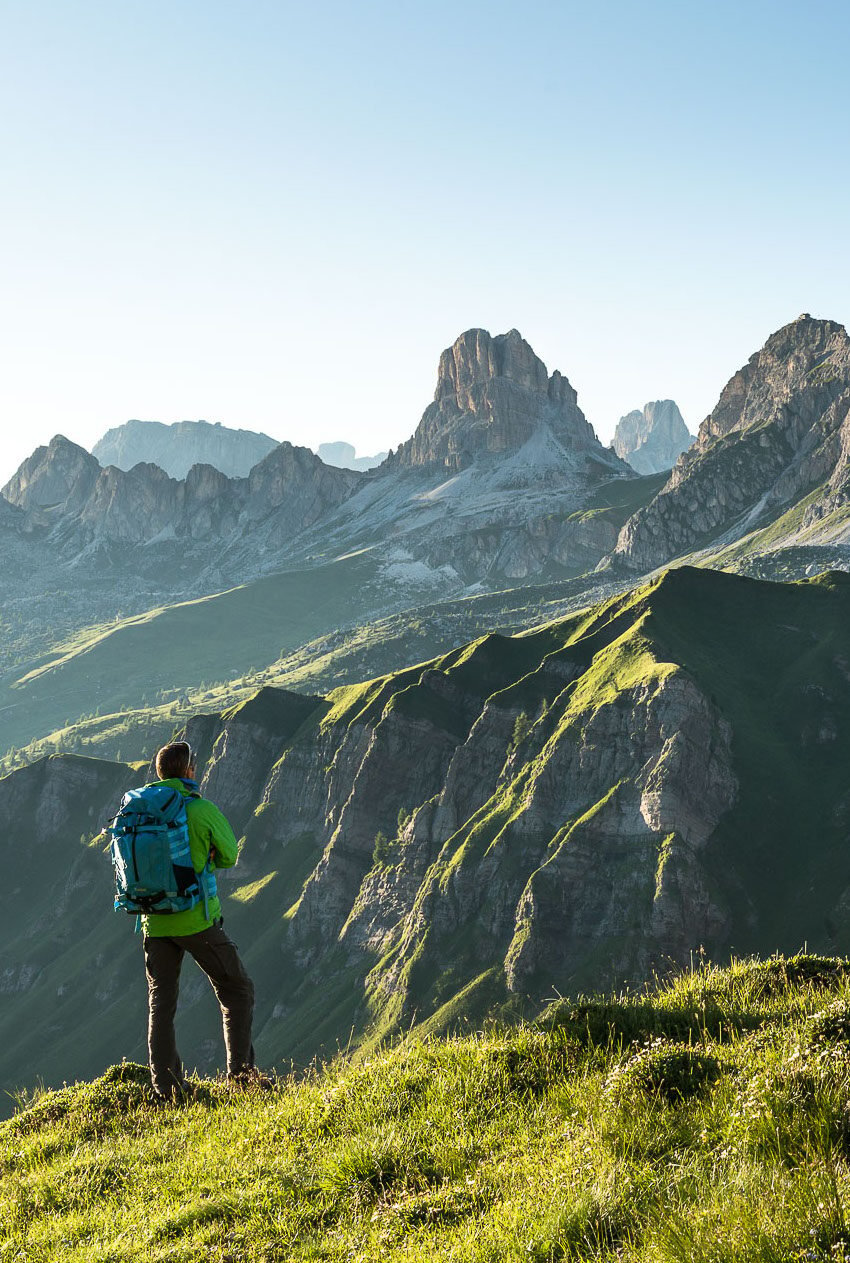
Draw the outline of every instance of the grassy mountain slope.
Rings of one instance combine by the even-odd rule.
[[[282,1080],[274,1092],[233,1094],[218,1082],[198,1082],[192,1103],[164,1109],[151,1106],[146,1071],[132,1064],[117,1065],[97,1081],[37,1095],[21,1114],[0,1126],[0,1210],[5,1254],[34,1263],[112,1261],[266,1263],[276,1260],[445,1260],[484,1261],[628,1260],[634,1263],[846,1262],[850,1254],[850,1131],[846,1104],[850,1082],[850,961],[797,957],[686,972],[653,994],[554,1005],[541,1023],[443,1041],[411,1039],[356,1065],[340,1060],[324,1070]]]
[[[652,942],[663,924],[667,951],[679,953],[701,941],[716,949],[793,950],[806,940],[829,950],[850,950],[850,923],[843,906],[850,893],[850,860],[847,853],[850,672],[850,580],[841,575],[796,585],[771,585],[683,568],[600,608],[521,639],[551,638],[538,646],[539,666],[525,673],[505,669],[504,686],[487,704],[527,717],[524,732],[491,793],[447,840],[426,873],[407,921],[369,979],[377,1007],[388,1005],[394,1022],[409,1012],[451,1022],[461,992],[501,950],[515,989],[573,988],[652,968]],[[699,696],[668,712],[657,736],[641,748],[645,700],[694,684]],[[492,894],[495,887],[517,911],[494,938]],[[442,934],[433,925],[438,906],[465,901]],[[687,733],[702,704],[718,718]],[[559,663],[576,678],[565,688],[551,670]],[[721,777],[729,777],[722,803],[712,804],[711,795]],[[697,793],[689,792],[713,757],[718,757]],[[628,758],[622,748],[631,741],[637,757]]]
[[[339,1044],[374,1048],[401,1029],[446,1032],[495,1012],[526,1013],[548,995],[642,979],[702,946],[717,960],[738,951],[850,951],[850,859],[846,845],[850,803],[845,774],[850,752],[850,581],[840,574],[795,584],[771,584],[685,567],[626,594],[518,636],[491,634],[415,667],[310,699],[270,687],[228,711],[193,718],[187,730],[206,767],[205,789],[245,836],[239,866],[225,886],[227,922],[258,984],[257,1047],[266,1063],[333,1053]],[[9,1086],[59,1074],[93,1074],[121,1054],[138,1057],[143,1033],[141,960],[127,920],[111,913],[109,864],[87,838],[113,811],[119,785],[141,779],[134,768],[55,756],[0,779],[4,863],[18,864],[21,847],[41,867],[44,905],[29,932],[16,923],[14,887],[0,897],[0,949],[10,971],[3,979],[14,1037],[0,1047],[0,1081]],[[181,1009],[181,1048],[189,1066],[217,1064],[216,1013],[202,979],[191,971]],[[78,1017],[95,985],[100,1005],[96,1040],[80,1038]]]
[[[354,621],[376,605],[376,569],[368,554],[340,559],[322,567],[270,576],[210,597],[168,606],[111,625],[90,628],[8,678],[0,693],[0,743],[15,747],[63,727],[63,718],[153,704],[159,691],[175,696],[208,682],[224,681],[277,659],[282,653],[345,621]]]

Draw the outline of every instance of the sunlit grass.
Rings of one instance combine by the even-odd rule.
[[[499,1260],[620,1259],[722,1263],[743,1260],[845,1260],[850,1236],[850,962],[800,957],[690,971],[650,996],[623,996],[551,1007],[538,1024],[447,1040],[404,1042],[354,1066],[343,1061],[279,1082],[275,1090],[233,1093],[222,1082],[198,1082],[193,1100],[176,1108],[152,1104],[146,1070],[127,1063],[92,1083],[38,1094],[0,1130],[0,1259],[217,1261],[428,1259]]]

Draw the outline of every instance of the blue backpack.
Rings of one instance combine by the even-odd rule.
[[[110,823],[111,851],[115,882],[114,908],[137,916],[137,931],[142,914],[169,914],[188,910],[203,900],[205,913],[208,917],[209,900],[216,892],[215,878],[209,860],[201,874],[195,872],[191,857],[185,797],[181,792],[166,785],[152,784],[128,791],[123,797],[117,814]]]

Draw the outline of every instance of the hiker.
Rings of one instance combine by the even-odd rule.
[[[208,977],[221,1007],[229,1082],[242,1085],[258,1079],[251,1037],[254,989],[233,942],[224,931],[214,869],[231,867],[237,862],[237,841],[226,818],[213,803],[201,797],[196,781],[196,757],[188,742],[174,742],[157,751],[156,762],[157,781],[126,794],[111,829],[116,880],[116,907],[138,913],[144,930],[143,944],[149,996],[148,1050],[153,1091],[161,1101],[178,1100],[187,1090],[176,1045],[174,1023],[182,961],[187,951]],[[166,878],[155,872],[157,837],[164,837]]]

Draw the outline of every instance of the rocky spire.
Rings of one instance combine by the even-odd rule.
[[[522,446],[545,424],[566,449],[584,452],[602,448],[577,403],[576,391],[558,370],[549,375],[545,365],[515,329],[494,337],[481,328],[465,331],[440,357],[437,386],[433,402],[426,410],[413,436],[389,457],[387,464],[405,467],[440,466],[456,472],[486,454],[510,452]]]

